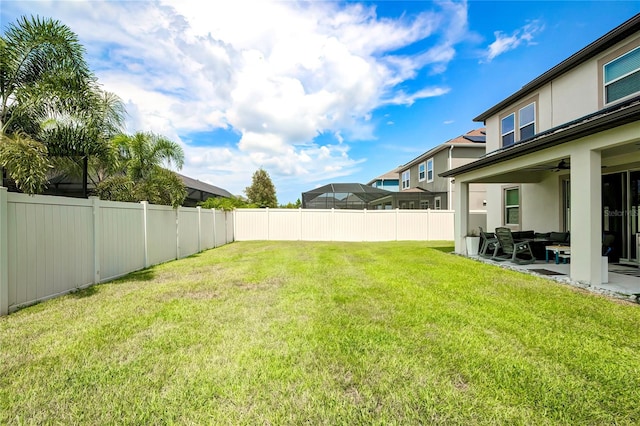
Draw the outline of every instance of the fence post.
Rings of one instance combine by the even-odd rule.
[[[217,246],[217,229],[216,216],[216,212],[215,208],[211,209],[211,210],[213,214],[213,247],[216,248]]]
[[[4,315],[8,315],[9,302],[8,261],[8,211],[7,188],[3,187],[0,187],[0,316]]]
[[[148,244],[148,201],[141,201],[143,208],[143,227],[144,249],[144,267],[147,268],[149,267]]]
[[[93,234],[94,274],[93,283],[97,284],[101,282],[101,244],[102,246],[101,238],[102,224],[100,210],[100,198],[93,196],[88,198],[92,200],[93,220]]]
[[[427,222],[426,239],[427,241],[431,241],[431,231],[430,233],[432,220],[431,215],[431,209],[428,209],[427,212]]]
[[[269,207],[266,207],[267,225],[267,241],[270,241],[270,220],[269,211]]]
[[[198,253],[202,251],[202,246],[201,242],[202,238],[201,239],[202,234],[202,230],[201,211],[201,207],[197,205],[196,210],[197,208],[198,220]]]
[[[300,222],[299,231],[299,241],[302,241],[303,235],[303,230],[302,232],[303,224],[303,218],[302,209],[303,208],[299,207],[299,224]]]
[[[180,225],[179,220],[180,216],[179,211],[180,211],[180,207],[175,208],[176,226],[176,259],[180,259]]]
[[[395,240],[398,241],[398,237],[399,219],[399,208],[396,208],[395,215]]]
[[[232,227],[233,234],[232,237],[232,241],[236,241],[235,240],[237,234],[236,225],[236,209],[234,209],[232,213],[232,222],[233,220]],[[228,239],[227,231],[228,227],[228,219],[227,212],[225,212],[225,244],[229,242]]]
[[[367,231],[366,233],[367,225],[366,227],[367,221],[367,210],[366,207],[363,211],[363,224],[362,231],[363,229],[362,241],[366,241]]]
[[[334,241],[335,239],[335,232],[336,234],[335,225],[335,209],[333,208],[331,208],[331,230],[330,234],[331,236],[330,241]]]

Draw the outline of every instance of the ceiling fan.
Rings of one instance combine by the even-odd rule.
[[[558,172],[564,170],[569,170],[570,168],[570,163],[564,159],[562,159],[555,165],[542,165],[533,167],[530,169],[535,170],[549,171]]]
[[[552,165],[546,165],[534,166],[528,170],[543,171],[550,171],[557,172],[565,170],[570,170],[570,164],[568,160],[562,159],[555,165],[551,164]],[[601,168],[603,169],[608,166],[602,165]]]

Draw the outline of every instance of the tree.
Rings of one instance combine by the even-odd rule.
[[[201,207],[209,209],[218,209],[222,210],[229,211],[233,210],[237,208],[256,208],[260,206],[250,203],[238,197],[232,197],[228,198],[222,197],[212,197],[199,204]]]
[[[47,119],[82,115],[96,107],[98,89],[96,81],[84,58],[84,50],[75,33],[57,20],[21,17],[15,24],[10,24],[0,39],[0,162],[22,191],[33,194],[41,191],[46,184],[47,171],[51,168],[50,151],[61,147],[48,144],[52,141],[43,130],[42,125]],[[56,155],[69,153],[59,149]],[[89,150],[81,149],[86,154]]]
[[[278,206],[275,188],[268,173],[264,169],[260,168],[253,174],[252,181],[252,185],[246,188],[245,191],[250,203],[256,204],[260,207],[267,207],[274,208]]]
[[[290,202],[279,206],[280,208],[293,209],[297,209],[301,207],[301,202],[300,198],[298,198],[295,203]]]
[[[162,165],[170,166],[174,164],[179,170],[184,164],[184,152],[178,144],[162,136],[148,132],[138,132],[133,135],[120,134],[113,138],[111,142],[119,157],[117,161],[119,172],[99,183],[96,188],[97,195],[103,199],[122,201],[148,201],[155,204],[166,204],[176,207],[182,204],[186,196],[186,190],[180,178],[173,172],[167,169]]]
[[[114,94],[96,88],[88,95],[91,99],[91,107],[85,110],[81,109],[67,111],[63,114],[48,115],[41,125],[40,137],[46,144],[50,155],[57,170],[69,176],[82,176],[83,197],[88,196],[88,181],[90,177],[94,186],[117,166],[117,151],[109,141],[123,130],[125,110],[122,101]]]

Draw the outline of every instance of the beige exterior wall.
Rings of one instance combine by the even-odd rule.
[[[532,230],[539,232],[562,231],[561,210],[561,185],[556,174],[555,174],[539,184],[521,184],[521,223],[520,230]]]
[[[582,64],[528,95],[486,120],[487,152],[495,151],[501,147],[501,136],[500,119],[516,108],[518,104],[532,98],[537,97],[536,122],[536,133],[558,126],[597,111],[604,107],[603,100],[602,67],[609,61],[640,45],[640,34],[637,34],[616,45],[592,59]]]

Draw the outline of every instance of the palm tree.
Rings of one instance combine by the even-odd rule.
[[[83,197],[87,197],[88,179],[91,178],[94,186],[108,175],[114,172],[117,165],[117,153],[109,141],[123,130],[125,109],[122,101],[114,94],[95,89],[89,95],[91,108],[86,110],[78,109],[71,111],[49,113],[41,119],[41,131],[39,135],[49,148],[49,155],[58,158],[54,161],[57,171],[70,176],[82,176]]]
[[[123,114],[121,104],[110,111],[102,102],[111,96],[101,91],[84,58],[84,49],[75,33],[59,21],[48,18],[20,17],[15,24],[10,24],[0,39],[0,165],[5,168],[21,190],[33,194],[41,191],[47,183],[46,173],[51,167],[50,156],[78,156],[86,158],[104,150],[104,138],[98,137],[115,122],[121,123]],[[107,123],[100,123],[101,119],[112,120]]]
[[[114,148],[118,153],[121,172],[99,183],[96,191],[100,198],[118,201],[141,201],[146,200],[155,204],[169,204],[175,207],[180,205],[186,196],[186,190],[180,178],[166,167],[174,166],[179,169],[184,165],[184,153],[180,145],[162,136],[149,132],[138,132],[133,135],[120,134],[113,138],[112,143]]]

